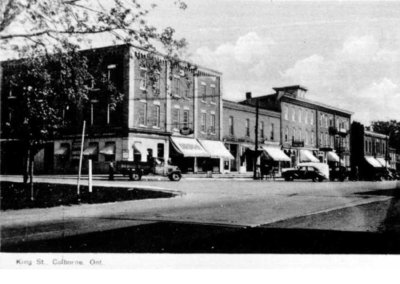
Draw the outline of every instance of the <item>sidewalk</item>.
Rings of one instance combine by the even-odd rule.
[[[248,172],[246,173],[227,173],[223,174],[219,173],[213,173],[210,178],[206,173],[200,173],[196,174],[192,173],[182,175],[182,179],[194,180],[198,180],[207,179],[207,180],[214,179],[225,179],[232,180],[230,179],[247,180],[253,180],[253,172]],[[35,174],[35,177],[53,179],[77,179],[77,175],[67,174],[58,174],[48,175],[50,174],[43,175]],[[142,181],[168,181],[167,177],[156,175],[151,174],[149,175],[142,176]],[[108,180],[108,174],[98,174],[93,176],[93,180]],[[117,180],[129,180],[127,176],[116,174],[114,178]],[[22,175],[0,175],[0,180],[2,180],[2,177],[16,177],[21,176],[22,180]],[[283,179],[276,176],[274,180],[269,177],[265,180],[273,180],[278,181]],[[85,180],[89,179],[87,174],[81,176],[81,180]]]

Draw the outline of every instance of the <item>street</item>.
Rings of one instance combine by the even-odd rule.
[[[342,232],[339,239],[356,238],[360,247],[355,252],[364,252],[360,235],[369,238],[382,238],[382,232],[391,234],[390,238],[396,237],[397,229],[394,217],[397,211],[400,184],[396,182],[325,182],[321,183],[305,182],[260,181],[233,179],[198,179],[192,178],[178,182],[160,181],[150,181],[132,182],[125,180],[108,181],[95,179],[94,185],[146,188],[156,190],[178,191],[177,197],[169,198],[140,200],[101,204],[90,204],[39,209],[8,210],[1,213],[1,220],[2,251],[79,251],[104,252],[110,251],[125,252],[133,251],[140,252],[216,252],[341,252],[340,247],[330,249],[326,246],[314,248],[293,246],[294,242],[286,242],[285,236],[291,238],[297,236],[297,242],[303,239],[320,239],[322,232],[325,239],[338,238],[335,234]],[[56,183],[75,183],[77,179],[51,179]],[[49,182],[48,178],[37,177],[36,181]],[[263,244],[262,240],[272,238],[276,241]],[[2,180],[14,180],[18,177],[3,177]],[[395,252],[388,248],[376,252]],[[350,247],[348,251],[343,247],[343,252],[352,252]]]

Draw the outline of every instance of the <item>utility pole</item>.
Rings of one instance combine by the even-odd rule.
[[[256,180],[257,178],[257,170],[256,168],[257,164],[257,160],[258,142],[258,137],[259,111],[259,101],[260,100],[256,99],[256,113],[255,132],[255,148],[253,160],[253,179]]]

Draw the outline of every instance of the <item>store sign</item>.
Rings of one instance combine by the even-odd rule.
[[[185,127],[180,129],[180,134],[183,135],[188,135],[193,134],[193,129],[189,128],[190,127]]]
[[[292,141],[292,147],[304,147],[304,141]]]

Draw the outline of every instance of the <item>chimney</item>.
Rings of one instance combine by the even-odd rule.
[[[246,100],[248,100],[252,98],[252,93],[250,92],[246,92]]]

